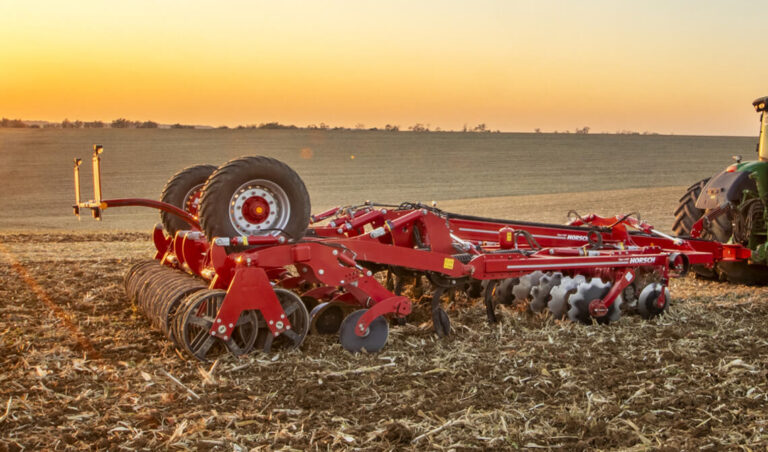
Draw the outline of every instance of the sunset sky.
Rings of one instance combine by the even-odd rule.
[[[0,117],[61,121],[65,118],[88,120],[130,119],[231,126],[274,121],[299,125],[316,124],[375,126],[429,124],[431,128],[456,129],[481,123],[501,131],[567,130],[589,125],[594,132],[628,130],[711,135],[757,135],[759,123],[750,101],[768,94],[767,1],[482,1],[148,1],[66,1],[0,0]]]

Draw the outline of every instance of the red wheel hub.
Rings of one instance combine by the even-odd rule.
[[[609,309],[601,299],[596,299],[589,302],[589,307],[590,315],[595,318],[599,318],[605,316],[608,312]]]
[[[244,219],[253,224],[259,224],[263,222],[268,218],[270,211],[269,203],[263,198],[259,196],[254,196],[249,198],[243,203],[242,210],[242,214]]]
[[[192,215],[196,217],[198,216],[200,200],[202,195],[202,189],[194,191],[191,195],[189,195],[185,203],[185,210]]]

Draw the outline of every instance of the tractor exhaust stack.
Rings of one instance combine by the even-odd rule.
[[[768,109],[768,96],[765,97],[759,98],[752,102],[754,107],[755,107],[756,111],[761,113],[761,124],[758,145],[758,155],[760,161],[768,161],[768,115],[765,114]]]

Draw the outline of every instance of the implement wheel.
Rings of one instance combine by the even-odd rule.
[[[209,333],[223,302],[226,292],[222,290],[203,290],[195,293],[186,298],[175,314],[173,336],[182,349],[195,358],[201,361],[208,361],[229,350],[232,354],[237,356],[245,354],[252,350],[258,335],[258,319],[255,311],[244,311],[241,315],[232,331],[232,336],[225,341]]]
[[[175,206],[184,210],[197,217],[203,188],[208,178],[217,168],[211,165],[198,165],[186,168],[177,173],[166,183],[161,196],[161,201]],[[168,234],[173,237],[180,230],[188,230],[192,227],[178,217],[165,211],[161,211],[161,221]]]
[[[200,210],[200,220],[203,231],[209,240],[218,237],[229,237],[246,235],[277,235],[283,233],[292,239],[299,239],[304,236],[309,223],[310,209],[310,198],[303,181],[292,169],[282,162],[271,158],[258,156],[235,159],[218,168],[210,177],[204,187]]]
[[[299,296],[294,293],[284,289],[275,288],[274,291],[292,328],[285,331],[277,337],[273,335],[261,313],[258,314],[258,321],[259,331],[256,343],[256,347],[264,353],[270,353],[273,351],[279,351],[297,349],[302,345],[310,327],[310,317],[306,307]]]
[[[358,322],[367,309],[362,309],[349,314],[342,323],[340,329],[340,341],[343,348],[352,353],[364,352],[371,353],[376,353],[380,351],[386,343],[389,331],[389,327],[386,319],[382,316],[375,318],[370,324],[367,330],[363,336],[359,336],[355,333],[355,329]]]

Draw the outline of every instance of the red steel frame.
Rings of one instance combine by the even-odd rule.
[[[273,334],[278,335],[291,327],[271,288],[270,275],[283,275],[287,267],[294,267],[299,275],[289,277],[294,287],[305,281],[329,288],[328,294],[337,294],[333,299],[370,309],[360,320],[356,332],[362,336],[372,320],[384,313],[402,317],[410,313],[410,301],[387,290],[373,276],[370,264],[399,267],[454,279],[496,280],[518,276],[538,270],[599,276],[615,282],[606,298],[591,303],[590,310],[595,317],[604,314],[624,288],[634,280],[636,271],[657,271],[664,286],[668,284],[670,266],[683,271],[690,265],[713,265],[716,261],[747,259],[749,251],[738,246],[700,240],[686,240],[628,231],[628,226],[635,226],[632,219],[619,221],[592,216],[583,219],[584,226],[565,226],[477,219],[449,214],[422,206],[393,209],[364,206],[336,218],[325,225],[311,227],[305,239],[289,243],[281,237],[259,236],[217,238],[210,245],[200,233],[180,232],[174,240],[162,239],[162,230],[157,229],[158,259],[209,279],[211,288],[227,289],[227,295],[211,334],[226,339],[242,310],[259,309]],[[514,250],[500,248],[499,231],[506,228],[526,232],[537,241],[537,249],[523,239]],[[663,290],[657,306],[662,307],[665,303]],[[456,250],[463,246],[467,248],[463,254]],[[595,246],[595,240],[601,241],[601,248]]]
[[[375,318],[382,315],[407,316],[411,310],[410,300],[389,291],[374,277],[371,268],[397,267],[457,280],[496,280],[520,276],[538,270],[597,276],[613,281],[612,289],[604,299],[591,301],[590,312],[593,316],[604,315],[621,291],[633,281],[637,272],[656,272],[666,287],[671,269],[684,273],[690,265],[713,266],[716,262],[748,260],[752,252],[744,247],[711,241],[670,237],[631,217],[606,218],[590,215],[574,219],[568,226],[480,218],[447,213],[424,205],[379,206],[369,203],[353,208],[336,208],[311,216],[309,231],[302,240],[290,241],[281,236],[251,236],[216,238],[209,243],[201,232],[197,218],[174,206],[153,200],[135,199],[102,200],[99,163],[100,145],[94,148],[94,200],[81,203],[79,189],[79,159],[75,161],[76,215],[83,208],[90,208],[97,219],[107,207],[142,206],[157,208],[178,216],[190,225],[190,231],[179,231],[175,237],[166,237],[161,226],[156,227],[153,238],[157,251],[156,258],[164,264],[199,276],[209,281],[211,289],[224,289],[228,292],[209,334],[227,340],[243,310],[259,310],[273,335],[277,336],[292,328],[272,287],[276,280],[285,281],[287,286],[297,287],[303,282],[319,284],[313,291],[338,301],[369,309],[358,321],[355,332],[362,336]],[[656,305],[665,306],[663,289]],[[289,267],[294,267],[298,275],[286,273]]]

